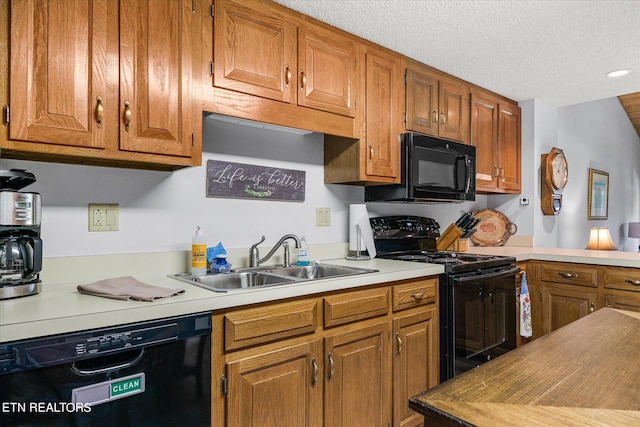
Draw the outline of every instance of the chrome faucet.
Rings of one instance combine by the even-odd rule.
[[[250,267],[256,267],[265,262],[271,257],[280,246],[284,246],[284,267],[288,267],[291,265],[290,260],[290,252],[288,243],[284,242],[289,239],[294,240],[296,248],[300,248],[300,240],[295,234],[287,234],[282,237],[264,258],[260,259],[259,254],[258,245],[262,243],[267,237],[262,236],[261,240],[255,244],[251,246],[250,250],[249,263]]]

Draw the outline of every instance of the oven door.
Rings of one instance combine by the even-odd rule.
[[[442,342],[447,347],[443,349],[443,381],[473,368],[511,350],[516,348],[516,285],[515,278],[519,268],[511,267],[506,270],[502,268],[497,271],[479,272],[450,276],[447,282],[445,319],[447,336]]]

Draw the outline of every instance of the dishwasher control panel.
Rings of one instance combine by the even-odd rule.
[[[84,331],[0,344],[0,375],[6,373],[28,369],[33,369],[97,357],[189,338],[193,336],[211,334],[211,317],[209,312],[197,315],[185,316],[153,321],[143,322],[115,327]]]

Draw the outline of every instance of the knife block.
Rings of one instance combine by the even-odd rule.
[[[441,251],[446,250],[455,250],[454,245],[459,239],[463,234],[462,230],[452,223],[441,235],[437,241],[436,246],[437,250]]]

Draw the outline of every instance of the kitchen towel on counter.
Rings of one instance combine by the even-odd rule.
[[[115,299],[125,300],[152,301],[177,295],[185,292],[185,289],[167,288],[151,285],[141,282],[130,276],[106,279],[88,284],[78,285],[77,288],[78,292],[85,294]]]
[[[520,335],[524,337],[531,337],[532,335],[531,307],[531,303],[526,279],[526,273],[522,271],[521,278],[520,301]]]

